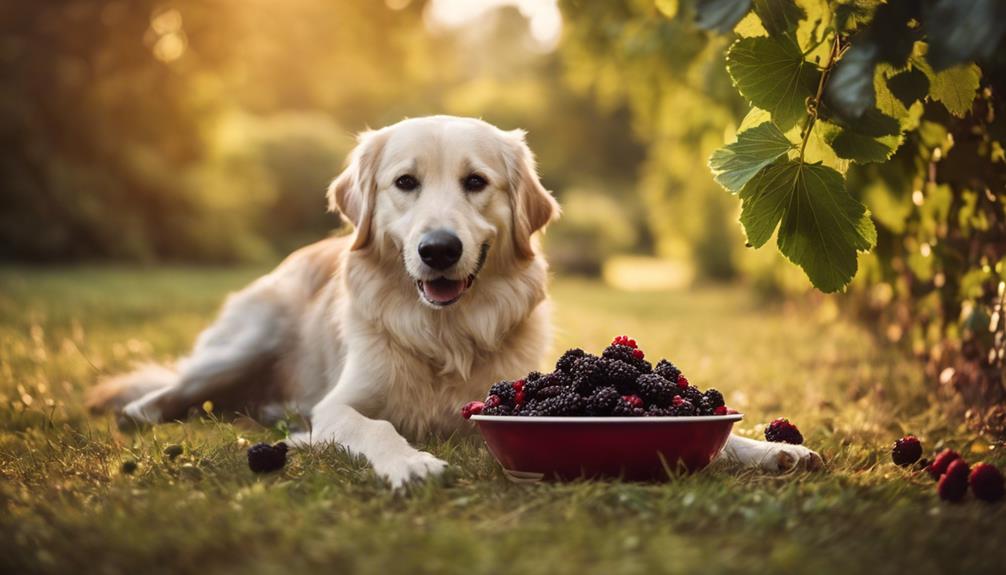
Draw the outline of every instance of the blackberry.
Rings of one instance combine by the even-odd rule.
[[[647,407],[645,414],[647,416],[667,416],[672,414],[668,408],[661,407],[656,405],[651,405]]]
[[[698,415],[715,415],[715,409],[712,405],[712,403],[708,397],[703,396],[702,398],[696,406],[696,410]]]
[[[515,399],[516,391],[512,382],[503,380],[491,386],[486,397],[494,395],[498,396],[503,403],[513,405]]]
[[[653,368],[653,372],[656,373],[671,383],[676,383],[681,371],[673,364],[665,359],[661,359]]]
[[[703,395],[710,405],[711,409],[715,409],[717,407],[724,406],[725,402],[722,393],[717,390],[713,388],[707,389]]]
[[[570,390],[567,390],[557,396],[544,400],[539,403],[538,410],[542,416],[571,416],[582,415],[584,408],[584,401],[581,396]]]
[[[645,410],[641,407],[634,406],[634,405],[623,398],[619,398],[616,403],[612,411],[612,415],[617,416],[624,417],[628,416],[637,417],[645,415]]]
[[[556,370],[568,374],[570,373],[576,360],[590,355],[579,348],[574,348],[566,351],[559,359],[556,364]]]
[[[652,366],[642,357],[642,351],[625,345],[616,345],[608,346],[602,353],[602,357],[611,360],[620,360],[633,366],[642,373],[648,373],[652,371]]]
[[[696,408],[689,400],[678,397],[672,402],[672,405],[668,409],[671,415],[678,416],[692,416],[696,415]]]
[[[665,407],[669,405],[676,394],[677,389],[669,382],[658,374],[652,373],[640,375],[636,380],[636,384],[640,397],[649,404],[655,404],[660,407]]]
[[[253,472],[260,473],[275,471],[283,468],[286,462],[287,446],[284,442],[280,442],[275,445],[270,445],[266,443],[259,443],[249,448],[247,452],[247,458],[249,467]]]
[[[803,436],[795,425],[784,418],[778,418],[770,423],[770,424],[765,430],[765,436],[768,441],[773,442],[781,442],[799,445],[803,443]]]
[[[679,387],[676,393],[682,396],[682,398],[687,400],[694,405],[698,405],[704,397],[703,393],[697,388],[693,386],[689,386],[683,390]]]
[[[611,414],[616,404],[620,399],[620,395],[617,389],[608,385],[599,389],[586,400],[586,414],[593,416],[606,416]]]
[[[621,394],[627,394],[635,392],[635,385],[637,378],[641,375],[639,370],[633,365],[620,360],[609,360],[601,360],[603,375],[603,383],[616,387]]]
[[[577,359],[574,363],[571,376],[573,385],[578,393],[585,396],[591,395],[595,389],[606,383],[607,371],[607,367],[601,358],[590,356]]]
[[[908,435],[896,441],[892,449],[892,459],[895,464],[904,467],[913,464],[921,458],[923,451],[920,441],[914,435]]]
[[[509,404],[501,403],[491,407],[485,407],[482,412],[482,415],[495,416],[508,416],[513,414],[513,409]]]
[[[565,389],[564,387],[557,385],[553,385],[542,389],[538,391],[536,398],[539,400],[549,399],[550,398],[555,397],[563,393]]]

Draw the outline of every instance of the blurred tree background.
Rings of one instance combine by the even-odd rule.
[[[355,132],[413,116],[440,113],[479,116],[504,128],[526,128],[545,183],[564,205],[564,217],[548,233],[546,245],[554,270],[600,276],[627,287],[665,287],[690,282],[741,281],[769,296],[800,295],[856,311],[884,336],[928,360],[934,380],[979,402],[1001,404],[1004,397],[1006,230],[1004,152],[1004,10],[996,0],[563,0],[286,0],[50,0],[0,5],[0,259],[33,263],[96,261],[233,263],[269,262],[330,232],[339,220],[324,211],[323,190],[340,169]],[[814,107],[811,86],[806,111],[822,121],[798,120],[787,138],[811,134],[807,158],[839,173],[855,203],[862,201],[877,249],[852,256],[857,276],[841,299],[810,292],[811,282],[775,248],[748,249],[740,202],[715,181],[707,163],[712,154],[768,118],[788,131],[792,119],[750,108],[753,99],[729,72],[730,47],[759,36],[782,36],[791,24],[798,60],[819,75],[834,37],[843,57],[827,89],[835,85],[893,116],[894,132],[859,131],[840,116],[851,100],[825,98],[830,108]],[[835,134],[851,135],[858,147],[843,146]],[[795,113],[804,115],[803,94],[795,95]]]

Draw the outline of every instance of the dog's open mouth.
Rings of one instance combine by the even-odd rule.
[[[474,282],[475,276],[471,275],[462,280],[451,279],[444,277],[431,280],[417,280],[417,287],[420,293],[425,300],[430,303],[437,306],[446,306],[456,302],[471,285]]]
[[[416,279],[416,285],[417,289],[422,298],[429,304],[440,307],[448,306],[459,300],[462,296],[473,284],[477,276],[485,264],[489,248],[489,242],[482,244],[475,272],[463,279],[452,279],[444,277],[428,280]]]

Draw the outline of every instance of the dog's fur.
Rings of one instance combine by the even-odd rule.
[[[488,382],[515,378],[538,366],[551,338],[546,290],[547,266],[533,236],[560,213],[557,203],[540,182],[522,131],[502,131],[480,120],[438,116],[410,120],[362,134],[345,170],[329,188],[330,209],[341,211],[356,227],[352,236],[324,240],[295,252],[271,273],[228,298],[218,319],[199,336],[191,355],[173,369],[151,365],[101,383],[88,397],[93,410],[115,410],[132,422],[151,424],[185,417],[189,408],[210,400],[223,409],[251,411],[266,419],[291,410],[309,417],[311,430],[291,437],[294,445],[332,441],[369,459],[378,474],[395,486],[442,471],[446,463],[409,445],[404,436],[417,439],[432,433],[449,433],[461,427],[460,405],[484,394]],[[723,453],[744,464],[776,469],[800,462],[819,463],[817,455],[803,447],[767,443],[733,437]],[[444,273],[429,268],[416,253],[421,235],[433,229],[451,229],[464,246],[460,260]],[[469,284],[455,303],[441,307],[424,296],[421,282],[443,276]],[[489,183],[482,191],[464,191],[461,181],[476,173]],[[394,184],[405,173],[416,177],[421,186],[409,192]]]

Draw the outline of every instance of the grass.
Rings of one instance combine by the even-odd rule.
[[[559,349],[575,345],[598,349],[615,333],[632,333],[652,354],[672,357],[697,385],[721,388],[731,405],[747,413],[739,432],[759,436],[761,423],[780,415],[790,416],[828,461],[827,472],[776,475],[719,467],[661,484],[590,482],[520,486],[507,483],[477,437],[443,438],[424,446],[453,465],[445,480],[419,484],[406,494],[388,492],[363,462],[333,448],[295,454],[284,472],[262,477],[248,471],[239,441],[279,440],[283,430],[263,428],[244,418],[229,422],[206,418],[132,434],[119,433],[110,418],[90,418],[81,408],[81,395],[100,373],[117,371],[140,359],[166,359],[186,351],[195,334],[211,319],[223,293],[253,278],[258,270],[72,268],[48,270],[0,269],[0,573],[552,573],[860,573],[1000,572],[1005,561],[1006,507],[969,500],[959,506],[940,503],[929,479],[891,465],[887,451],[890,441],[908,431],[918,433],[929,451],[951,445],[972,460],[1006,461],[995,443],[964,428],[933,404],[919,365],[874,341],[864,330],[839,318],[831,302],[814,308],[764,304],[739,287],[632,295],[596,283],[559,279],[553,286]],[[173,461],[162,453],[168,444],[181,444],[185,452]],[[125,460],[139,462],[134,475],[120,471]]]

